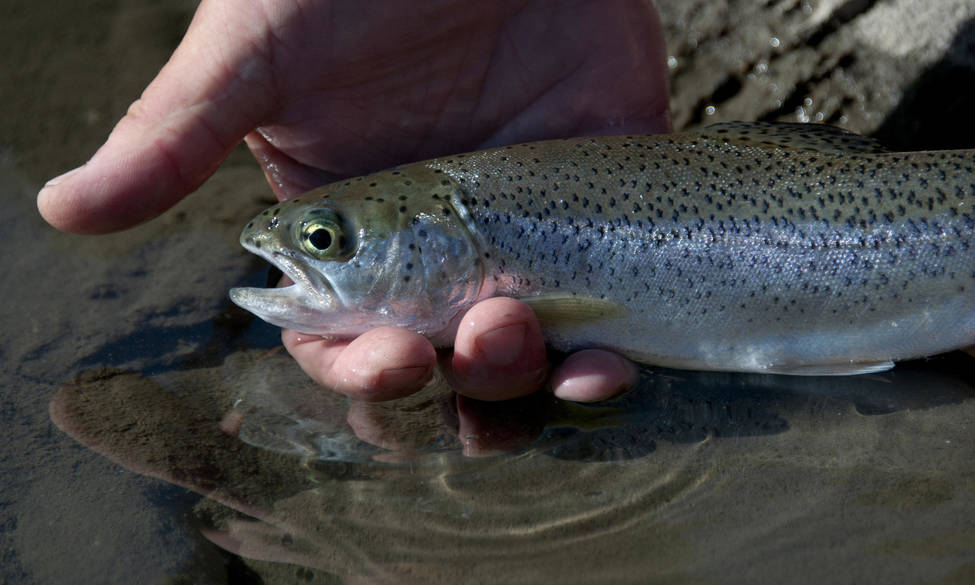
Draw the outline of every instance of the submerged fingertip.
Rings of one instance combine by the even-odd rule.
[[[596,402],[609,399],[626,391],[635,384],[638,373],[636,366],[625,358],[617,354],[601,350],[583,350],[568,357],[552,374],[552,389],[555,396],[561,399],[579,402]]]

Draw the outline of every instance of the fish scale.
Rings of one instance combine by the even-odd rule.
[[[320,192],[325,199],[347,207],[349,201],[366,201],[356,184],[396,199],[397,226],[431,218],[463,224],[474,244],[481,281],[478,296],[505,295],[524,299],[540,312],[547,340],[558,349],[605,347],[645,362],[679,368],[807,374],[879,371],[895,360],[941,352],[975,342],[975,259],[969,250],[975,227],[970,207],[975,198],[975,154],[971,151],[889,153],[872,140],[826,126],[733,123],[712,126],[699,133],[571,139],[516,145],[406,165]],[[437,261],[415,259],[407,273]],[[440,285],[457,276],[440,271]]]

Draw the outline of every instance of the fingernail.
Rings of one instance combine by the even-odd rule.
[[[426,382],[429,380],[432,374],[432,369],[428,366],[414,366],[412,367],[396,368],[383,370],[379,375],[378,380],[379,384],[385,388],[400,388]]]
[[[492,364],[500,366],[507,366],[514,362],[521,354],[525,344],[526,324],[519,323],[498,328],[480,335],[475,342],[476,347],[486,361]]]
[[[45,183],[44,188],[52,187],[60,183],[60,182],[77,173],[83,169],[85,165],[83,165],[68,171],[51,179]]]
[[[552,389],[555,396],[562,399],[580,402],[592,402],[605,400],[621,394],[635,383],[638,375],[637,366],[622,356],[589,350],[584,350],[569,357],[565,364],[570,369],[562,371]],[[571,360],[581,358],[586,354],[590,354],[583,369],[573,368]]]

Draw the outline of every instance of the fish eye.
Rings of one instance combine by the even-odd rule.
[[[315,228],[309,233],[308,240],[309,244],[318,251],[327,251],[335,240],[334,232],[331,228],[315,226]]]
[[[353,254],[355,248],[351,245],[352,233],[347,227],[343,217],[333,211],[320,209],[309,212],[297,225],[297,235],[303,251],[320,260],[345,260]]]

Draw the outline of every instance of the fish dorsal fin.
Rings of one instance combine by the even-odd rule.
[[[872,154],[888,152],[886,148],[877,141],[836,127],[821,124],[751,122],[726,122],[707,126],[701,130],[701,135],[722,140],[747,142],[753,144],[763,144],[841,154],[849,153]]]
[[[559,294],[542,294],[544,295],[522,297],[519,299],[528,305],[535,313],[543,327],[556,327],[562,325],[579,325],[622,316],[625,312],[624,308],[615,302],[581,295]]]

